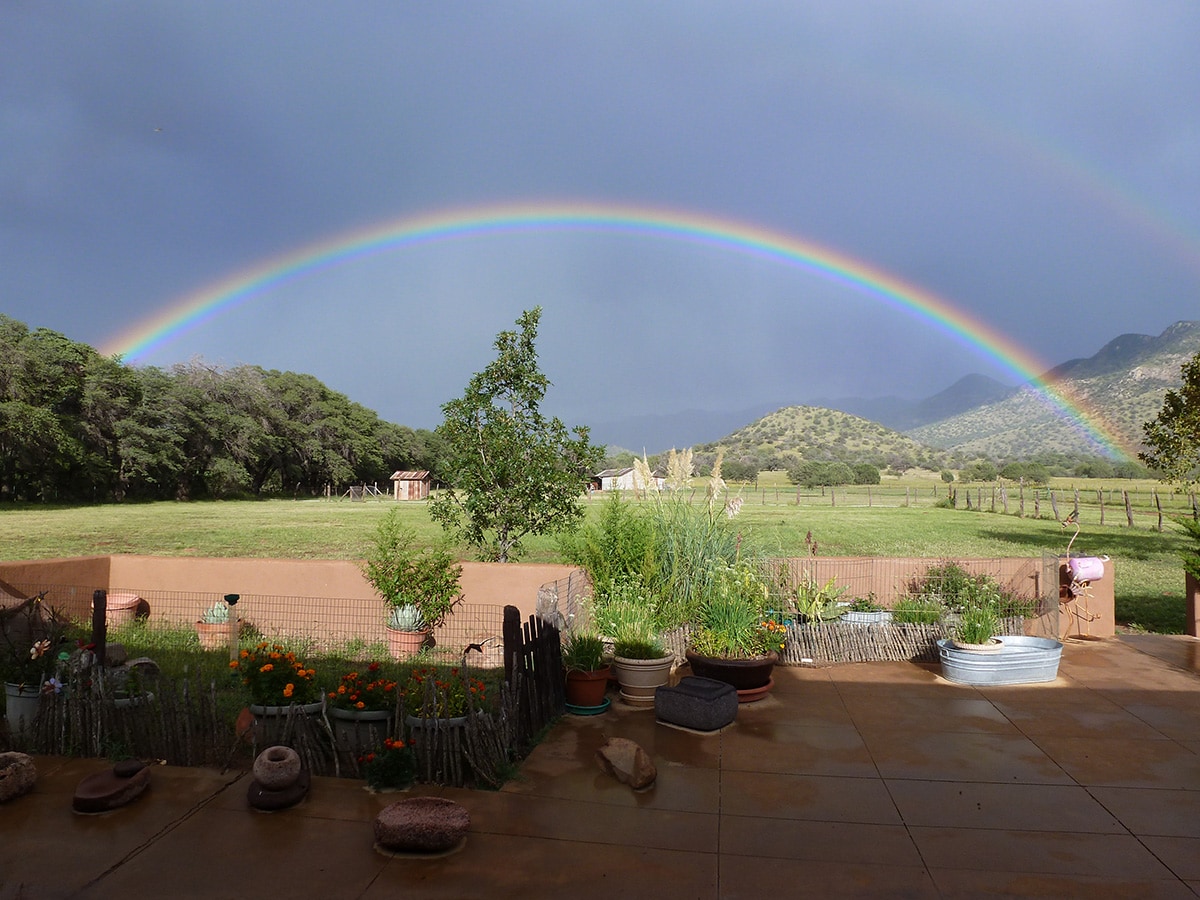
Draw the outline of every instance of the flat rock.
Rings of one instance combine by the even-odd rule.
[[[656,767],[648,754],[635,741],[618,737],[610,739],[596,751],[595,758],[601,770],[636,790],[644,790],[654,785],[657,774]]]
[[[34,786],[37,776],[36,766],[31,756],[19,752],[0,752],[0,804],[28,793]]]
[[[97,813],[109,811],[126,805],[139,797],[149,784],[151,769],[134,761],[129,761],[86,777],[77,786],[73,800],[74,811],[82,813]]]
[[[271,812],[290,808],[306,798],[312,778],[307,770],[301,769],[295,781],[283,788],[275,790],[269,789],[255,779],[251,781],[247,793],[247,802],[254,809]]]
[[[376,843],[385,850],[398,852],[421,853],[439,853],[452,850],[465,839],[470,823],[469,812],[458,803],[444,798],[432,797],[417,797],[394,802],[380,811],[374,822]]]
[[[301,772],[301,761],[295,750],[286,746],[279,745],[266,748],[260,753],[253,763],[253,778],[266,790],[276,791],[291,787],[298,779]]]

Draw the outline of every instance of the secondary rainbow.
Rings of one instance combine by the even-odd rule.
[[[993,328],[926,290],[871,265],[814,242],[754,224],[694,212],[620,204],[573,202],[488,205],[446,209],[387,221],[320,241],[266,260],[181,298],[106,342],[100,352],[133,362],[204,322],[290,282],[367,256],[466,237],[515,232],[570,231],[609,232],[683,241],[761,258],[807,271],[922,319],[1035,387],[1082,435],[1094,450],[1128,458],[1132,451],[1083,403],[1041,377],[1050,368]]]

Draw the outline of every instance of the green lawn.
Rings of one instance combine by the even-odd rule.
[[[392,501],[276,501],[170,502],[82,507],[7,507],[0,509],[0,558],[10,560],[116,554],[359,559],[364,555],[378,521],[397,504]],[[747,544],[777,555],[803,554],[805,535],[811,531],[820,555],[895,555],[941,557],[1040,556],[1043,551],[1063,553],[1072,534],[1052,519],[1048,504],[1042,502],[1042,519],[1032,519],[1032,504],[1027,502],[1027,516],[1019,519],[1010,493],[1010,514],[945,509],[933,505],[945,496],[945,486],[927,479],[886,483],[873,489],[869,506],[864,488],[822,498],[819,488],[797,506],[795,488],[765,486],[759,491],[735,485],[731,489],[744,500],[739,517]],[[1133,529],[1127,526],[1123,510],[1111,510],[1101,527],[1096,510],[1081,508],[1082,527],[1072,550],[1115,558],[1117,621],[1154,631],[1181,632],[1184,620],[1183,573],[1176,552],[1184,545],[1176,529],[1156,530],[1156,517],[1146,514],[1151,489],[1140,487],[1141,506]],[[405,519],[430,543],[439,539],[442,531],[429,519],[425,503],[399,504]],[[526,561],[554,562],[561,560],[553,537],[527,540]],[[586,503],[591,516],[604,501],[598,495]]]

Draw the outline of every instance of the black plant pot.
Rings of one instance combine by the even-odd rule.
[[[688,649],[686,656],[694,675],[724,682],[731,685],[738,690],[751,690],[763,687],[769,683],[774,665],[778,662],[778,654],[772,651],[762,656],[746,659],[738,659],[702,656]]]

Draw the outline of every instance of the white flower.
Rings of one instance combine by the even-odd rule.
[[[30,649],[30,658],[34,660],[39,658],[49,651],[51,646],[50,641],[45,638],[34,643]]]

